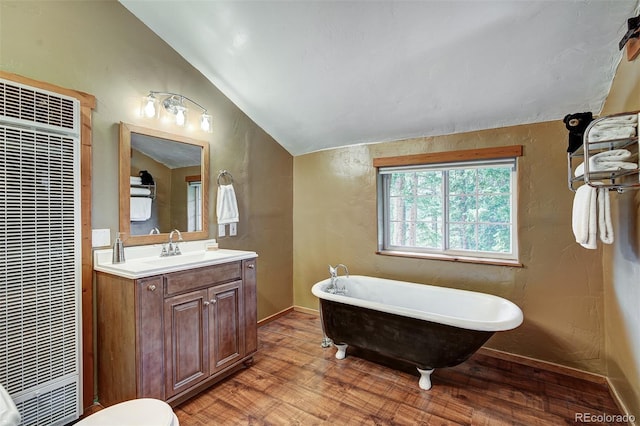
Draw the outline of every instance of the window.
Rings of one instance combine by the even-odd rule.
[[[409,164],[378,167],[379,248],[381,252],[389,252],[428,256],[435,255],[445,258],[493,259],[513,261],[517,260],[516,210],[517,206],[517,164],[515,155],[506,158],[454,161],[425,162],[421,164],[413,164],[420,159],[412,159]],[[467,151],[457,151],[458,155]]]
[[[188,220],[187,231],[191,232],[196,231],[202,231],[202,186],[200,181],[189,181],[187,188],[187,210]]]

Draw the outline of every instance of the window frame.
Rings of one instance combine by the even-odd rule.
[[[518,237],[518,157],[522,156],[522,145],[420,154],[396,157],[377,158],[372,162],[376,168],[378,224],[378,254],[409,257],[413,257],[515,266],[522,266],[519,262]],[[439,249],[391,245],[389,223],[389,179],[385,179],[384,175],[390,175],[396,171],[414,171],[421,170],[448,171],[443,173],[444,178],[449,170],[482,167],[503,164],[513,165],[514,171],[511,175],[511,253],[486,252],[475,250],[448,249],[448,209],[449,203],[446,179],[442,182],[443,194],[443,248]]]

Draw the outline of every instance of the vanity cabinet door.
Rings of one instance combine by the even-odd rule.
[[[245,323],[245,355],[249,355],[257,351],[258,340],[257,337],[257,280],[256,276],[257,272],[257,259],[243,260],[243,283],[244,301]]]
[[[209,288],[209,334],[210,370],[212,374],[223,369],[243,357],[245,352],[244,332],[243,328],[244,322],[244,305],[242,281],[239,280]]]
[[[208,327],[209,320],[208,311],[209,299],[207,290],[200,290],[165,299],[164,306],[166,381],[166,394],[168,398],[191,387],[209,376],[209,350]]]
[[[164,359],[164,334],[162,314],[164,300],[163,293],[163,281],[161,275],[137,280],[135,285],[136,305],[136,358],[138,362],[137,375],[137,397],[155,398],[165,400]]]

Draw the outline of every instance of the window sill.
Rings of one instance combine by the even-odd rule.
[[[524,265],[515,260],[483,258],[460,256],[454,256],[442,254],[411,252],[383,250],[384,251],[377,251],[376,254],[380,255],[401,257],[425,259],[457,262],[479,264],[484,264],[498,266],[504,266],[524,268]]]

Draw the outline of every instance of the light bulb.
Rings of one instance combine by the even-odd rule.
[[[153,118],[156,114],[156,99],[152,94],[143,98],[142,102],[141,115],[148,118]]]
[[[206,112],[202,114],[201,119],[201,127],[202,131],[209,133],[212,133],[212,116],[207,114],[206,115]]]
[[[186,123],[186,108],[178,107],[176,109],[176,125],[183,127]]]

